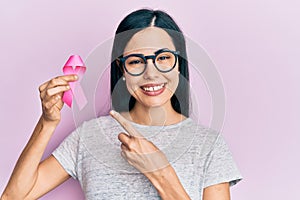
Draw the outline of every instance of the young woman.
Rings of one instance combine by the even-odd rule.
[[[229,186],[238,182],[241,178],[229,151],[222,137],[215,131],[199,125],[189,118],[189,81],[185,42],[181,31],[172,18],[166,12],[143,9],[134,12],[125,17],[117,29],[112,53],[111,80],[112,106],[117,111],[111,111],[110,116],[104,116],[85,122],[65,139],[63,143],[55,150],[51,156],[41,162],[42,155],[56,127],[60,121],[60,111],[63,107],[62,96],[63,92],[70,89],[68,83],[77,80],[76,75],[61,76],[51,79],[39,87],[43,111],[42,115],[29,141],[19,159],[1,199],[37,199],[71,177],[78,179],[87,199],[183,199],[230,200]]]

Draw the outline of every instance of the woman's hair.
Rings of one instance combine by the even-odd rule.
[[[133,108],[136,101],[127,90],[125,82],[119,79],[123,77],[123,69],[117,61],[117,58],[121,57],[127,44],[134,34],[148,27],[152,26],[161,28],[167,32],[172,39],[176,50],[180,52],[178,59],[179,69],[180,74],[179,77],[179,84],[174,94],[171,98],[171,102],[172,106],[175,111],[184,115],[187,117],[189,116],[189,75],[185,40],[181,30],[172,18],[166,13],[159,10],[141,9],[131,13],[124,18],[119,25],[116,31],[113,45],[111,61],[111,92],[113,109],[120,112],[123,111],[129,111]]]

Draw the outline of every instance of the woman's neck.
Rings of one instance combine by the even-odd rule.
[[[160,126],[165,125],[169,125],[178,123],[186,118],[186,117],[176,112],[173,108],[170,101],[163,106],[159,107],[146,107],[136,102],[136,103],[133,109],[129,112],[125,113],[121,113],[125,118],[138,124],[147,125]]]

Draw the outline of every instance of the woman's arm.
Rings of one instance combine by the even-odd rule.
[[[53,79],[43,84],[39,87],[42,104],[43,113],[38,122],[29,141],[23,151],[18,160],[8,183],[1,197],[1,200],[12,199],[16,200],[21,199],[35,199],[49,191],[67,179],[69,176],[54,157],[51,156],[40,164],[41,158],[52,135],[60,120],[60,111],[63,106],[62,97],[63,92],[69,89],[68,81],[74,81],[77,79],[72,75],[68,76],[61,76]]]
[[[230,200],[230,189],[229,184],[227,181],[226,183],[222,183],[210,186],[204,189],[203,196],[203,200]]]
[[[162,199],[166,199],[170,200],[174,199],[175,200],[177,199],[186,200],[190,199],[189,195],[187,194],[180,181],[175,171],[172,167],[171,165],[170,165],[165,168],[156,171],[151,173],[145,173],[145,175],[150,181],[156,189]]]
[[[55,128],[55,126],[51,124],[45,123],[41,117],[28,143],[19,158],[6,188],[1,196],[1,200],[7,200],[12,199],[16,200],[20,199],[36,199],[52,189],[67,179],[69,176],[54,157],[51,156],[40,164],[42,156],[49,140]]]
[[[181,184],[174,170],[171,166],[168,166],[168,167],[161,170],[157,171],[155,176],[153,176],[145,174],[152,183],[157,190],[162,199],[190,199],[188,195]],[[203,200],[230,200],[230,189],[229,184],[227,181],[226,183],[222,183],[214,185],[204,188],[203,195]]]

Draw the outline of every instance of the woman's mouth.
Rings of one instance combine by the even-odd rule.
[[[147,84],[140,87],[142,89],[143,93],[149,96],[155,96],[160,94],[164,91],[165,87],[166,84],[164,83],[160,84]]]

